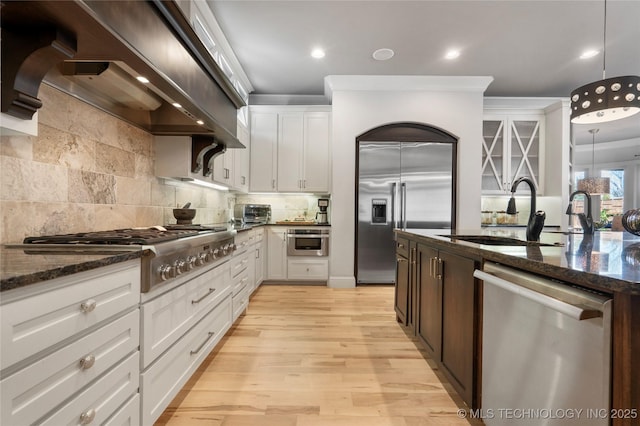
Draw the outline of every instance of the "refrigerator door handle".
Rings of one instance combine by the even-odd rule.
[[[407,201],[406,192],[406,183],[401,183],[401,190],[400,194],[401,198],[400,222],[401,220],[400,226],[404,229],[406,229],[407,225],[406,214],[406,199]]]
[[[394,228],[398,228],[398,224],[396,221],[396,199],[397,185],[394,181],[392,184],[391,182],[391,204],[390,202],[391,223]]]

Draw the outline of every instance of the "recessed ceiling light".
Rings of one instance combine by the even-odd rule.
[[[204,121],[202,120],[197,120],[196,123],[200,125],[203,125],[204,123]]]
[[[591,58],[597,55],[598,55],[599,51],[597,50],[593,50],[587,50],[583,52],[580,56],[580,59],[586,59]]]
[[[324,57],[325,56],[325,52],[323,49],[319,48],[316,48],[312,50],[311,55],[314,59],[315,58],[319,59]]]
[[[374,51],[372,55],[374,59],[379,61],[383,61],[391,59],[394,55],[394,51],[392,49],[386,48],[382,48],[375,51]]]
[[[181,108],[182,106],[182,105],[176,102],[172,103],[173,106],[177,108]]]
[[[445,57],[446,59],[450,59],[449,60],[458,58],[460,55],[460,51],[456,49],[451,49],[446,52]]]
[[[145,84],[149,83],[149,81],[146,77],[142,76],[137,76],[136,79],[140,82]]]

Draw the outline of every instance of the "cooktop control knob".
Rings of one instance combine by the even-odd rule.
[[[209,259],[208,258],[208,253],[206,252],[202,252],[200,253],[199,253],[196,259],[195,263],[197,266],[201,266],[207,263]]]
[[[158,268],[158,272],[162,281],[165,281],[170,278],[175,277],[175,272],[173,266],[172,266],[168,264],[163,264]]]
[[[196,256],[192,255],[189,255],[186,260],[186,269],[189,270],[193,269],[196,265],[196,260],[197,260]]]
[[[224,257],[225,256],[228,254],[230,246],[228,245],[230,244],[225,244],[222,249],[222,253]]]
[[[213,250],[213,259],[217,259],[218,258],[220,253],[220,249],[217,248]]]
[[[234,243],[229,246],[231,246],[231,250],[234,251],[236,251],[238,249],[236,244]]]
[[[177,275],[181,275],[184,271],[185,272],[186,265],[186,261],[183,259],[179,259],[174,262],[174,268]]]

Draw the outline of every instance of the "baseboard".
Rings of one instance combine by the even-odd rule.
[[[333,288],[355,288],[356,284],[355,277],[330,277],[328,283],[327,282],[328,287]]]

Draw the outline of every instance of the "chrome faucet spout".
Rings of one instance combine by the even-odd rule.
[[[585,196],[586,200],[586,213],[578,213],[577,215],[584,233],[589,235],[594,234],[595,227],[592,215],[592,210],[591,197],[589,193],[585,191],[581,190],[576,190],[570,195],[569,202],[569,206],[567,210],[567,214],[569,215],[573,214],[572,205],[573,200],[576,195],[581,194]]]
[[[523,182],[527,183],[530,188],[530,212],[527,227],[526,237],[528,241],[538,241],[543,228],[546,215],[544,211],[536,211],[536,190],[534,182],[530,178],[524,177],[520,177],[513,182],[511,189],[512,196],[508,203],[507,214],[516,214],[515,200],[514,195],[519,184]]]

